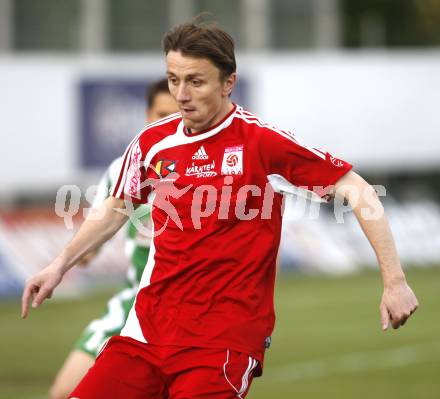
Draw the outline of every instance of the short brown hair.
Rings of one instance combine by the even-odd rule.
[[[207,21],[201,21],[203,13],[190,21],[179,25],[167,32],[164,37],[162,42],[163,50],[166,54],[171,51],[180,51],[183,55],[198,58],[205,58],[210,60],[220,71],[221,78],[224,79],[236,71],[236,63],[234,50],[235,46],[232,37],[215,22]]]

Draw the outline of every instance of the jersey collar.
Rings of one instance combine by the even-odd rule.
[[[234,117],[238,107],[235,103],[232,103],[233,107],[231,111],[219,122],[213,126],[210,127],[204,130],[194,133],[189,133],[186,127],[184,125],[183,128],[183,133],[188,137],[194,137],[206,134],[210,136],[216,134],[230,125]]]

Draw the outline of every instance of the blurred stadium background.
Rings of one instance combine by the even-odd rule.
[[[287,199],[276,301],[278,320],[272,347],[268,350],[266,377],[255,382],[249,398],[440,398],[440,319],[438,313],[440,280],[440,0],[0,0],[0,118],[1,122],[0,172],[0,303],[2,338],[0,345],[0,398],[43,398],[54,375],[85,323],[102,312],[107,297],[122,281],[126,266],[121,235],[105,248],[89,268],[71,271],[52,301],[24,322],[19,320],[19,299],[24,280],[51,260],[72,235],[92,197],[89,187],[96,183],[107,165],[144,125],[144,91],[151,82],[164,75],[164,60],[159,48],[162,35],[170,27],[202,11],[209,11],[234,37],[237,43],[239,83],[235,100],[279,127],[292,129],[305,143],[319,145],[349,161],[370,183],[387,188],[383,199],[402,259],[422,307],[402,331],[383,334],[380,330],[378,308],[381,286],[374,255],[350,211],[343,214],[344,223],[338,223],[332,205],[321,207],[318,219],[311,220],[316,209],[293,197]],[[81,203],[68,202],[65,209],[55,209],[55,197],[72,199],[76,193],[81,193]],[[69,228],[62,215],[73,215],[73,228]]]

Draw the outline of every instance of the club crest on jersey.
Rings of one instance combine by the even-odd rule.
[[[196,151],[192,157],[193,160],[207,160],[209,157],[206,152],[203,145]]]
[[[159,160],[156,164],[155,168],[154,168],[156,173],[160,178],[164,178],[165,177],[176,170],[176,165],[177,161],[167,160]]]
[[[237,145],[239,146],[227,147],[225,150],[222,163],[221,172],[222,175],[243,175],[243,145]]]

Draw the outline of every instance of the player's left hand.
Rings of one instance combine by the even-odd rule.
[[[386,286],[385,286],[380,307],[382,329],[387,330],[391,324],[394,329],[396,329],[404,325],[408,318],[415,312],[418,307],[418,301],[414,293],[405,280]]]

